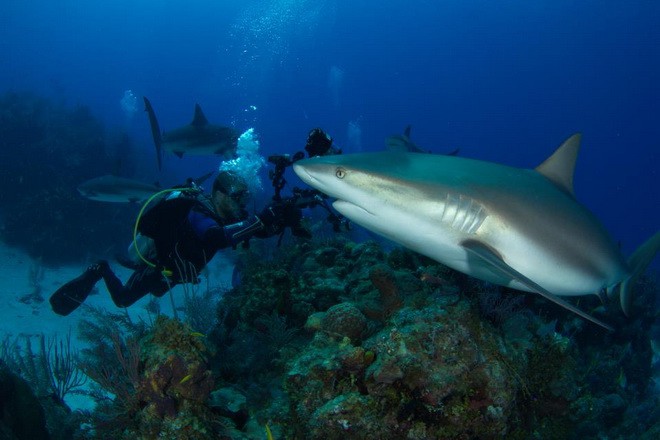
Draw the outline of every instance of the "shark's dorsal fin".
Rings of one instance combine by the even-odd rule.
[[[597,319],[589,315],[571,304],[559,298],[516,270],[505,262],[500,254],[489,246],[477,240],[466,240],[460,243],[463,248],[472,256],[481,260],[489,266],[491,270],[504,276],[515,280],[523,284],[531,290],[551,301],[600,326],[610,331],[614,331],[612,327]]]
[[[573,183],[573,178],[576,160],[580,148],[581,134],[577,133],[570,137],[548,158],[534,169],[543,175],[565,191],[574,196]]]
[[[408,139],[410,139],[411,127],[411,125],[409,125],[405,128],[404,132],[404,136]]]
[[[200,127],[204,126],[208,124],[208,121],[202,111],[201,107],[197,103],[195,106],[195,111],[193,120],[191,124],[192,125],[196,127]]]

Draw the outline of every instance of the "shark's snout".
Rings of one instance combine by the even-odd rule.
[[[294,172],[298,175],[300,179],[311,186],[313,186],[312,183],[315,179],[312,176],[308,171],[306,167],[298,163],[294,163],[293,168]]]
[[[315,160],[318,158],[302,160],[293,164],[294,171],[300,178],[304,182],[310,186],[328,195],[333,196],[331,189],[332,189],[334,176],[332,172],[332,166]]]
[[[345,190],[339,183],[339,181],[335,175],[335,165],[327,163],[320,158],[302,160],[293,164],[294,171],[300,178],[303,182],[330,197],[337,199],[343,199],[346,197]]]

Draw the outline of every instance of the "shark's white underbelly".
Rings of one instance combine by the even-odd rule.
[[[564,296],[574,296],[592,294],[612,284],[611,280],[584,273],[574,266],[551,253],[508,225],[504,225],[487,216],[485,211],[477,204],[455,199],[452,205],[446,205],[429,216],[429,207],[420,207],[411,202],[405,209],[392,205],[371,206],[369,211],[347,202],[336,202],[335,208],[353,221],[391,240],[429,257],[456,270],[479,279],[523,291],[534,291],[523,283],[503,275],[481,260],[473,258],[460,244],[466,240],[476,240],[493,249],[505,263],[555,295]]]

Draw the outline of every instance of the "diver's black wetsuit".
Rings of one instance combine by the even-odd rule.
[[[120,307],[128,307],[149,293],[159,297],[165,294],[172,286],[182,283],[199,283],[197,276],[219,249],[233,247],[255,235],[262,237],[268,236],[260,219],[256,215],[249,219],[227,225],[214,212],[206,200],[182,196],[180,200],[168,200],[161,208],[157,206],[146,214],[140,224],[140,233],[153,239],[156,249],[157,268],[145,264],[137,266],[125,286],[112,271],[107,263],[99,262],[98,273],[103,278],[115,304]],[[163,276],[163,268],[171,272],[171,276]]]
[[[141,218],[138,230],[142,236],[153,239],[150,255],[138,263],[124,264],[135,270],[125,286],[113,272],[107,261],[100,261],[89,267],[83,274],[60,287],[49,299],[53,311],[60,315],[68,315],[84,302],[97,282],[103,278],[113,301],[118,307],[128,307],[149,293],[160,297],[173,286],[182,283],[199,283],[197,276],[219,249],[237,245],[254,236],[264,238],[281,233],[285,227],[282,206],[270,205],[257,216],[242,215],[246,220],[231,219],[227,221],[217,216],[209,199],[200,193],[183,193],[159,202]]]

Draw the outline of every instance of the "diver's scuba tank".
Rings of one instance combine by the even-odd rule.
[[[156,258],[156,249],[154,240],[152,238],[145,236],[138,232],[135,237],[131,242],[127,250],[127,256],[129,261],[137,266],[143,264],[145,259],[153,262]]]
[[[138,214],[134,227],[133,234],[133,239],[127,250],[129,260],[136,265],[147,265],[156,268],[157,252],[155,241],[150,237],[142,233],[140,224],[144,217],[155,217],[157,223],[162,220],[162,208],[169,203],[176,204],[168,206],[179,206],[179,211],[189,209],[190,204],[199,198],[204,192],[191,178],[186,186],[165,189],[151,196],[145,203]],[[149,204],[155,200],[157,200],[152,208],[145,212]],[[170,207],[167,211],[171,211]]]

